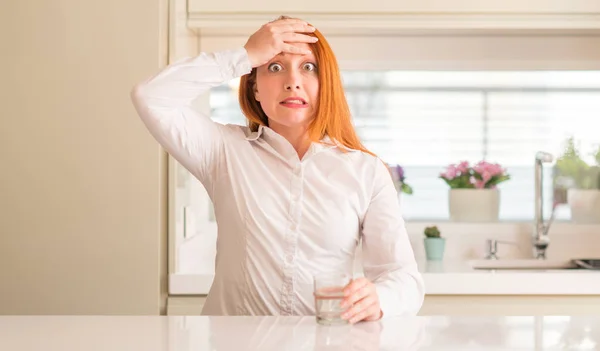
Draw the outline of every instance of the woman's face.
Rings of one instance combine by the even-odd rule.
[[[319,82],[315,56],[312,53],[308,55],[281,53],[265,64],[257,68],[256,78],[255,97],[268,117],[270,127],[306,127],[315,116],[318,105]],[[309,44],[294,44],[304,49],[310,49]]]

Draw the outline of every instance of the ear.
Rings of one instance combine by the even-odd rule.
[[[257,86],[255,82],[253,85],[253,87],[254,97],[256,101],[260,101],[260,95],[257,89]]]

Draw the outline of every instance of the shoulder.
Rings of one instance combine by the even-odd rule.
[[[351,163],[358,169],[363,169],[369,172],[373,175],[380,174],[385,174],[389,173],[386,163],[382,159],[375,155],[359,150],[343,148],[338,147],[338,154],[342,157],[347,159]]]
[[[246,126],[235,124],[223,124],[221,128],[225,134],[236,139],[245,139],[252,138],[254,132],[252,132],[248,126]]]
[[[345,159],[353,164],[357,167],[370,169],[374,171],[381,170],[388,170],[385,162],[375,155],[364,151],[351,148],[346,146],[334,139],[330,139],[327,135],[322,141],[326,145],[330,145],[330,146],[338,156]]]
[[[336,158],[343,162],[345,168],[352,173],[359,179],[365,189],[369,189],[373,190],[387,185],[387,183],[392,181],[390,173],[386,163],[378,156],[360,150],[348,149],[341,147],[336,147],[333,152]]]

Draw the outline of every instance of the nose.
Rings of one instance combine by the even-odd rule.
[[[300,86],[298,85],[286,84],[285,86],[285,90],[291,91],[294,90],[299,90],[300,88]]]
[[[294,70],[289,70],[289,72],[284,83],[284,86],[285,90],[290,91],[295,90],[299,90],[301,85],[300,83],[301,77],[300,79],[300,74]]]

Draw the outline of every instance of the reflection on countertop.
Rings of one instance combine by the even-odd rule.
[[[322,326],[317,324],[313,316],[299,317],[266,316],[260,317],[147,316],[11,316],[0,318],[0,349],[27,351],[81,350],[92,351],[100,350],[121,351],[139,350],[150,351],[201,351],[205,350],[224,351],[253,350],[267,351],[272,350],[302,351],[339,350],[587,350],[600,349],[600,317],[571,316],[475,317],[442,316],[393,318],[344,326]]]

